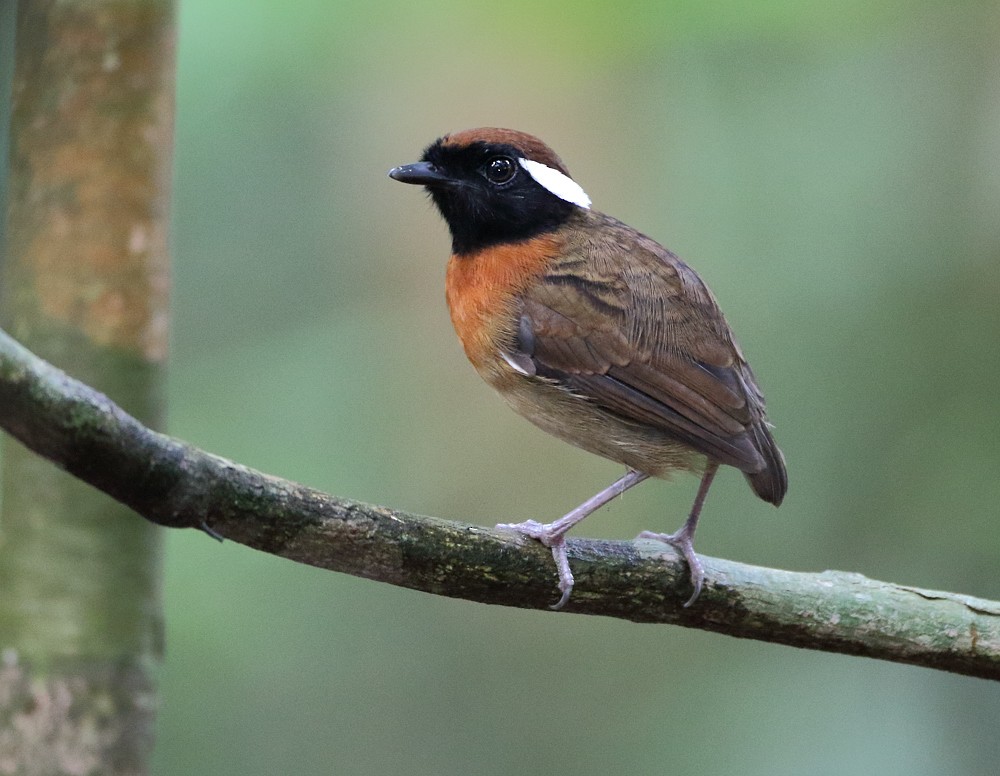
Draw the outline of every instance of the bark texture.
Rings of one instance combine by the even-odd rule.
[[[146,424],[159,427],[163,418],[163,368],[167,350],[169,271],[167,244],[172,142],[174,74],[174,12],[172,0],[23,0],[17,4],[4,259],[0,272],[0,321],[33,349],[111,395]],[[0,774],[144,774],[151,750],[155,704],[151,671],[161,650],[160,575],[160,532],[127,517],[124,508],[16,444],[5,443],[2,453],[0,529],[0,770]]]

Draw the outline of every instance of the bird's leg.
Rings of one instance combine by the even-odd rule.
[[[694,551],[693,540],[701,510],[711,484],[719,466],[717,462],[708,460],[691,512],[682,527],[674,533],[666,534],[644,531],[637,537],[658,540],[672,545],[682,553],[689,567],[691,583],[694,589],[693,593],[684,606],[688,607],[699,597],[704,583],[704,568]]]
[[[648,478],[649,475],[630,469],[624,476],[554,522],[545,524],[530,520],[515,524],[497,524],[496,529],[515,531],[535,539],[551,549],[557,567],[559,579],[559,588],[562,594],[560,600],[550,608],[557,610],[563,607],[569,599],[574,583],[574,579],[568,562],[565,535],[570,529],[611,500]]]

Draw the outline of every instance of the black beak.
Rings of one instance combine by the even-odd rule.
[[[454,182],[452,178],[441,172],[432,164],[428,162],[420,162],[412,164],[399,166],[390,170],[388,174],[390,178],[404,183],[431,186],[438,186],[447,185]]]

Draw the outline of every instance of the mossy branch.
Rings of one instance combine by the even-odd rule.
[[[32,450],[127,505],[147,519],[165,526],[204,528],[247,546],[306,564],[436,594],[486,603],[545,610],[558,597],[550,551],[532,541],[483,527],[417,515],[340,498],[247,468],[146,428],[104,396],[43,361],[0,331],[0,426]],[[654,623],[669,623],[806,648],[873,657],[991,679],[1000,679],[1000,603],[881,582],[844,572],[801,573],[755,567],[704,556],[708,584],[695,605],[686,609],[688,574],[681,558],[669,547],[653,542],[573,540],[568,545],[577,584],[566,611]]]

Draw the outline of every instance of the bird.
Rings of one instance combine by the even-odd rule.
[[[657,242],[624,223],[591,207],[591,200],[553,150],[535,136],[513,129],[482,127],[444,135],[427,146],[418,162],[392,168],[387,175],[396,181],[423,186],[450,230],[452,249],[446,272],[446,299],[453,325],[472,366],[512,409],[543,430],[579,448],[627,467],[624,476],[554,522],[501,523],[496,528],[529,536],[552,550],[561,596],[551,608],[560,609],[569,601],[574,585],[565,534],[604,504],[650,477],[667,479],[676,470],[700,475],[700,486],[686,521],[672,534],[644,531],[638,536],[675,546],[687,562],[692,593],[684,605],[691,606],[703,591],[705,572],[692,544],[706,495],[721,464],[740,470],[757,496],[778,507],[789,485],[784,458],[773,437],[758,383],[712,292],[693,269]]]

